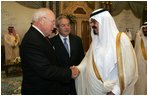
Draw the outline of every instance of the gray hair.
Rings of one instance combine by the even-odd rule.
[[[59,27],[59,23],[61,19],[68,19],[70,23],[70,21],[69,18],[65,15],[60,15],[56,20],[56,27]]]
[[[36,22],[37,21],[42,17],[47,17],[48,15],[48,11],[49,13],[50,9],[45,8],[41,8],[37,10],[34,14],[32,18],[32,23]]]

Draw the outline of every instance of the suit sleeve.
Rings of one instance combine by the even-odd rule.
[[[21,48],[25,51],[22,54],[24,58],[24,60],[27,60],[27,64],[29,65],[25,65],[23,66],[27,66],[31,67],[33,71],[41,77],[45,79],[53,80],[58,81],[65,82],[63,83],[68,82],[69,82],[71,78],[71,70],[69,69],[63,68],[56,65],[58,64],[52,64],[57,62],[53,62],[52,58],[48,58],[53,56],[54,56],[52,52],[53,51],[49,51],[52,53],[48,54],[43,50],[46,50],[44,47],[37,43],[33,43],[32,41]],[[52,56],[47,56],[50,55]]]
[[[84,50],[81,38],[79,38],[80,46],[80,62],[81,62],[85,55],[84,52]]]

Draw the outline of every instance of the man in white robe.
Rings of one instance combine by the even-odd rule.
[[[119,32],[113,19],[109,12],[103,9],[99,9],[92,12],[90,19],[92,42],[89,49],[84,58],[80,64],[80,65],[76,67],[79,69],[80,73],[76,79],[75,82],[76,82],[76,86],[77,94],[82,95],[111,95],[116,94],[114,95],[125,94],[134,94],[134,86],[136,82],[138,77],[137,64],[135,53],[131,43],[129,39],[125,33],[119,34],[122,32]]]
[[[135,52],[137,56],[138,67],[138,71],[139,77],[136,83],[135,88],[135,94],[138,95],[146,95],[147,93],[147,24],[144,24],[136,34],[135,48]]]
[[[10,65],[14,63],[15,62],[15,58],[18,57],[19,57],[19,44],[20,40],[19,36],[15,31],[14,27],[8,27],[8,32],[4,34],[4,40],[5,54],[5,61],[6,65]]]

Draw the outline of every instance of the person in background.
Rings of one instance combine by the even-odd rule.
[[[76,66],[80,63],[84,56],[84,51],[81,38],[77,36],[70,33],[71,32],[71,28],[70,21],[66,16],[62,15],[57,18],[56,23],[57,31],[60,33],[54,37],[50,39],[52,43],[55,48],[55,50],[58,60],[61,63],[59,64],[65,68],[70,68],[70,66]],[[63,83],[64,89],[67,95],[68,94],[75,95],[76,93],[74,79],[71,79],[70,82],[66,83]],[[64,40],[66,39],[67,41]],[[66,42],[66,46],[65,44]]]
[[[129,39],[125,33],[119,32],[113,18],[107,10],[103,9],[98,9],[94,11],[93,11],[91,15],[89,20],[91,28],[91,32],[92,42],[89,49],[81,63],[77,66],[76,67],[72,67],[72,69],[77,68],[79,69],[80,73],[76,79],[77,80],[75,80],[77,93],[80,95],[86,94],[91,95],[117,95],[122,94],[126,95],[134,94],[134,86],[136,82],[138,77],[137,64],[136,56],[132,45]]]
[[[137,56],[138,66],[138,71],[139,77],[137,83],[136,81],[135,90],[135,95],[147,95],[147,23],[146,23],[142,25],[140,29],[136,34],[135,50]]]
[[[18,34],[16,32],[14,27],[13,26],[9,26],[8,29],[8,33],[4,34],[4,39],[5,53],[5,61],[6,65],[10,65],[13,64],[16,57],[19,57],[19,48],[20,38]]]
[[[59,65],[55,52],[55,51],[51,43],[50,42],[47,38],[51,33],[55,26],[55,16],[53,12],[50,9],[46,8],[39,8],[34,14],[32,20],[32,24],[28,31],[25,35],[23,39],[20,47],[20,51],[21,61],[23,73],[22,87],[21,91],[22,95],[64,95],[65,93],[63,85],[63,83],[66,83],[71,81],[71,78],[75,78],[76,74],[78,73],[77,70],[72,69],[63,67],[60,63]]]
[[[130,30],[128,29],[130,28],[126,28],[126,32],[125,32],[128,37],[129,37],[130,41],[132,41],[132,35]]]

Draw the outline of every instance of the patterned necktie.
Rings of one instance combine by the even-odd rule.
[[[67,42],[67,38],[62,39],[64,40],[64,45],[69,55],[70,55],[69,52],[69,50]]]

